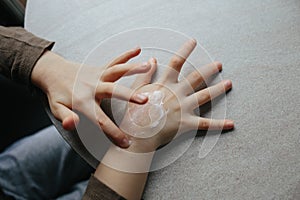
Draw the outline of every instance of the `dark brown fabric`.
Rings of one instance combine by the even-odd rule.
[[[107,186],[101,182],[96,178],[92,175],[90,178],[87,188],[83,197],[83,200],[124,200],[124,198],[119,195],[115,192],[113,191]]]
[[[16,200],[14,198],[3,193],[3,192],[0,188],[0,200]]]
[[[28,32],[23,28],[19,27],[6,27],[0,26],[0,73],[5,76],[15,81],[26,85],[30,85],[31,81],[30,80],[32,70],[35,64],[40,57],[47,48],[49,50],[53,47],[54,43],[37,37],[32,34]]]

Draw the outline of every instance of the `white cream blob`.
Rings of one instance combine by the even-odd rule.
[[[133,136],[138,137],[150,137],[156,134],[161,129],[165,122],[167,113],[163,106],[164,93],[160,91],[154,91],[152,92],[146,92],[141,94],[148,96],[148,102],[142,105],[134,104],[130,104],[128,108],[127,114],[124,119],[120,127],[124,131]]]

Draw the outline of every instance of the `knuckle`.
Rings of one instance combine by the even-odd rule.
[[[210,122],[209,122],[205,120],[200,120],[199,125],[201,128],[208,129],[210,125]]]
[[[175,113],[180,113],[181,111],[181,105],[178,103],[175,104],[173,109]]]
[[[100,94],[107,96],[111,94],[112,93],[112,89],[113,87],[109,84],[103,84],[99,86],[99,90],[98,90]]]
[[[170,62],[172,66],[177,66],[181,64],[182,62],[182,58],[179,57],[181,56],[176,55],[178,56],[173,57]]]
[[[77,97],[79,98],[74,98],[72,103],[72,107],[75,109],[79,109],[84,107],[85,104],[84,103],[85,101],[83,100],[87,98],[83,97]]]
[[[203,101],[208,101],[211,97],[209,92],[207,91],[208,92],[203,92],[205,93],[201,94],[201,98],[199,98]]]
[[[225,124],[224,122],[220,122],[220,124],[219,122],[217,126],[218,128],[219,129],[223,129],[223,128]]]
[[[202,79],[202,77],[200,73],[201,72],[195,71],[193,72],[192,72],[190,76],[192,80],[195,80]]]
[[[102,128],[106,127],[107,121],[107,119],[105,118],[99,118],[98,121],[99,126]]]

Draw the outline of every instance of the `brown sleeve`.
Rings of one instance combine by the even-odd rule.
[[[53,47],[54,43],[40,38],[28,32],[24,28],[18,27],[6,27],[0,26],[0,74],[1,74],[15,81],[23,84],[30,85],[31,81],[30,80],[32,70],[35,64],[40,57],[47,48],[49,50]]]
[[[107,186],[101,182],[96,178],[92,175],[90,178],[87,188],[83,197],[83,200],[124,200],[124,198],[119,195],[114,191]]]

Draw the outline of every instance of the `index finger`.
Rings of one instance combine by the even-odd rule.
[[[109,68],[113,66],[118,64],[122,64],[128,62],[131,58],[135,57],[140,54],[141,50],[140,46],[135,48],[130,50],[123,53],[111,61],[107,66],[107,68]]]

